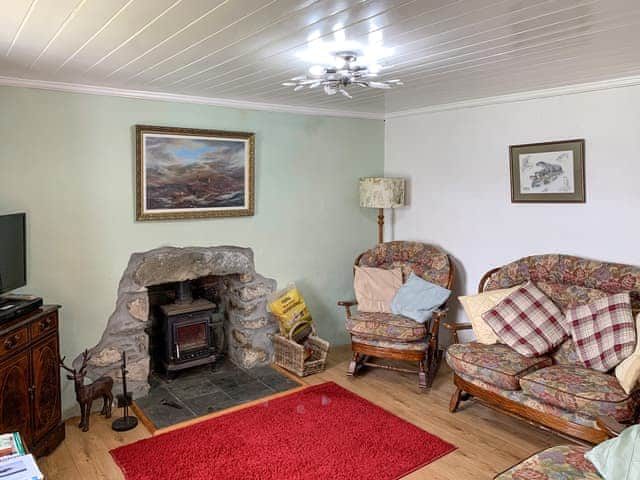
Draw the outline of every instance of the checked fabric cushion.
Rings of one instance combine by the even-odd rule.
[[[568,310],[566,319],[580,360],[587,367],[602,372],[607,372],[618,365],[634,351],[636,339],[636,332],[628,293],[621,293],[608,296]]]
[[[544,355],[562,343],[564,339],[568,336],[568,332],[564,325],[564,317],[558,307],[531,282],[527,282],[510,294],[492,309],[484,313],[482,317],[502,341],[517,352],[526,357],[532,357]]]

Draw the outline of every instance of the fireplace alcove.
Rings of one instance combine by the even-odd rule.
[[[109,375],[116,379],[120,378],[121,351],[126,351],[128,362],[128,387],[134,398],[145,396],[149,390],[150,359],[148,330],[151,310],[148,290],[155,286],[193,280],[199,280],[214,289],[224,312],[223,325],[226,348],[225,356],[241,368],[251,368],[268,364],[272,361],[273,351],[269,335],[277,330],[277,323],[266,310],[267,296],[276,290],[276,281],[256,274],[252,249],[229,246],[213,247],[164,247],[132,255],[119,284],[115,310],[110,316],[99,343],[90,350],[91,356],[86,375],[93,380],[102,375]],[[80,356],[74,360],[74,366],[78,367],[81,360]],[[121,382],[116,381],[114,389],[119,392]]]

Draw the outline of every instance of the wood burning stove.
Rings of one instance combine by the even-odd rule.
[[[186,281],[179,283],[176,289],[176,302],[159,306],[159,316],[156,328],[157,332],[153,336],[156,340],[157,344],[155,349],[156,359],[166,374],[170,376],[177,371],[196,366],[212,363],[223,355],[224,342],[223,325],[223,316],[216,304],[204,299],[193,299],[190,282]]]

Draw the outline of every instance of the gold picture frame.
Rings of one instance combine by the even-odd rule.
[[[582,203],[586,202],[585,187],[585,139],[570,140],[510,146],[510,170],[512,203]]]
[[[142,125],[136,125],[136,221],[171,220],[250,216],[254,215],[255,133]]]

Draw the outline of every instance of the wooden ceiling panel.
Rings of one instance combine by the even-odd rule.
[[[640,3],[636,0],[12,0],[3,4],[0,19],[0,76],[162,92],[308,108],[328,108],[334,111],[388,113],[484,97],[640,74]],[[280,83],[307,71],[310,65],[299,58],[311,37],[330,42],[339,24],[347,39],[366,44],[374,37],[394,52],[384,63],[381,79],[401,78],[406,85],[390,91],[355,89],[353,99],[326,95],[320,90],[294,92]]]

